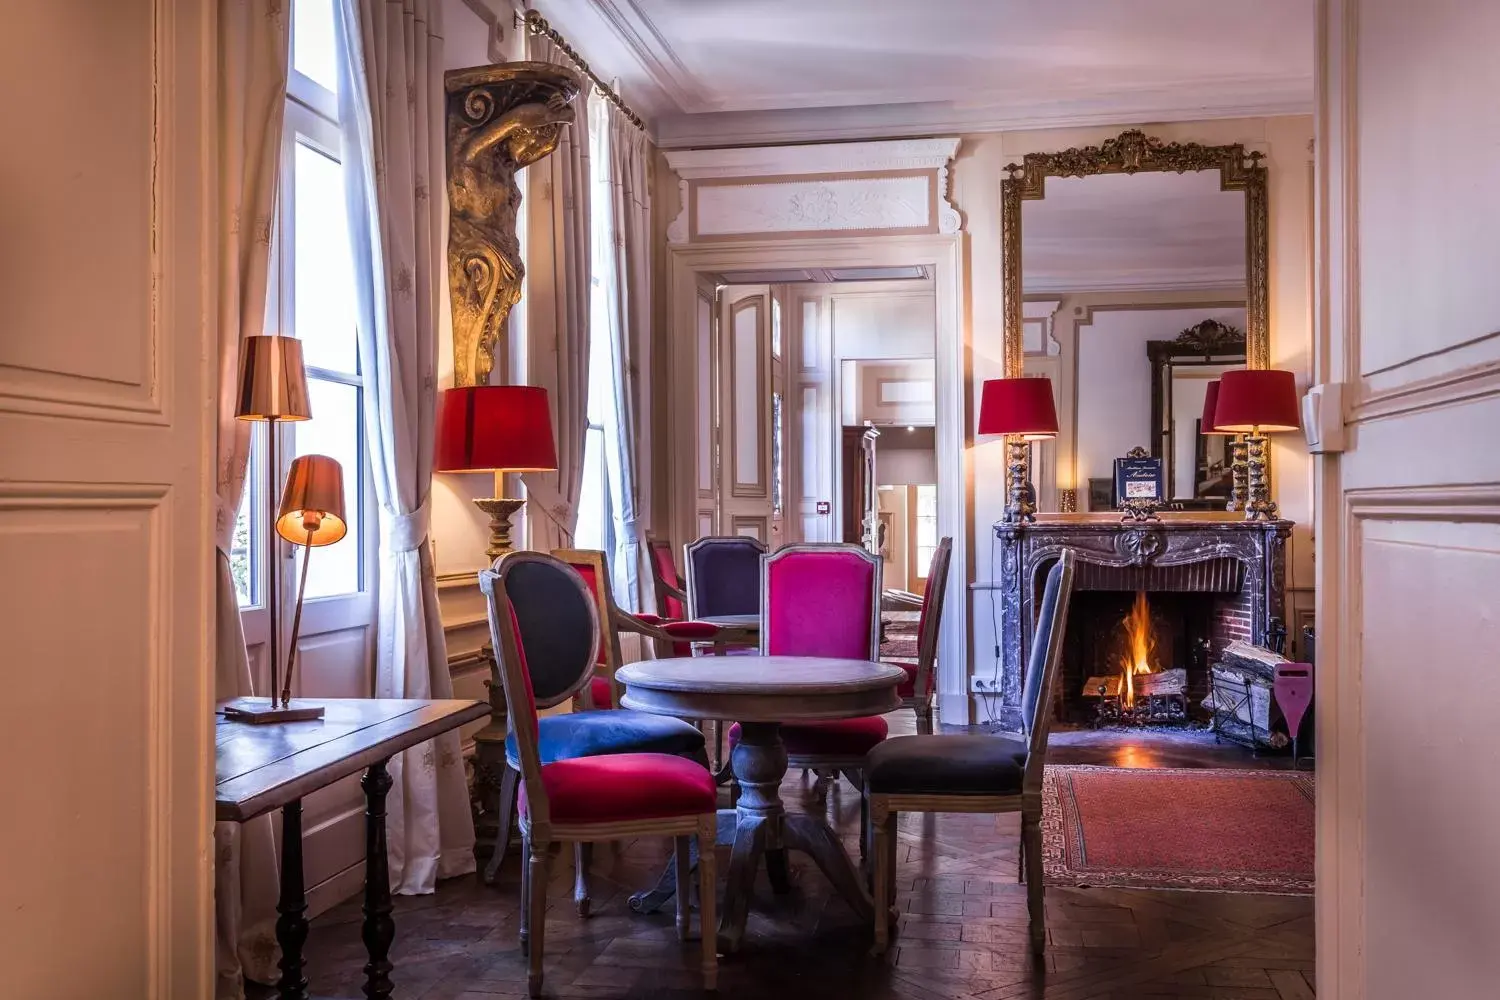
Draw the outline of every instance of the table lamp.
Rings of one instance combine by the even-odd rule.
[[[1239,434],[1214,427],[1220,383],[1217,379],[1208,383],[1200,422],[1199,433],[1206,436],[1222,436],[1230,439],[1227,443],[1230,456],[1230,464],[1232,479],[1230,495],[1225,507],[1228,512],[1244,510],[1247,499],[1247,469],[1246,444]]]
[[[1266,433],[1297,431],[1300,426],[1300,414],[1294,374],[1289,371],[1269,369],[1227,371],[1221,378],[1217,396],[1214,424],[1219,430],[1246,434],[1248,477],[1248,494],[1245,510],[1246,520],[1275,519],[1278,515],[1278,505],[1271,500],[1266,455]]]
[[[277,516],[276,487],[279,472],[276,423],[284,421],[305,420],[311,417],[301,342],[294,337],[267,335],[247,337],[241,344],[239,387],[235,416],[240,420],[266,422],[265,501],[269,522],[274,522]],[[275,571],[275,534],[265,532],[266,604],[269,620],[269,654],[271,681],[269,701],[255,698],[239,699],[232,703],[228,714],[240,721],[264,722],[287,721],[278,705],[280,649],[279,615],[280,601],[279,573]]]
[[[1035,522],[1035,492],[1029,480],[1029,442],[1056,437],[1058,422],[1050,379],[1043,377],[1020,377],[988,380],[983,383],[977,432],[981,435],[1003,434],[1009,437],[1009,498],[1005,511],[1005,521],[1024,523]]]
[[[301,718],[322,718],[324,709],[319,705],[291,706],[290,697],[311,548],[334,544],[347,534],[341,465],[331,457],[313,454],[296,458],[289,472],[275,526],[277,534],[289,542],[305,548],[280,699],[282,709]]]
[[[524,506],[525,500],[504,498],[503,473],[555,471],[558,465],[546,389],[524,385],[458,386],[443,392],[438,403],[435,469],[439,472],[492,472],[495,478],[495,497],[474,499],[473,503],[490,517],[490,542],[485,554],[491,561],[512,551],[511,517]]]

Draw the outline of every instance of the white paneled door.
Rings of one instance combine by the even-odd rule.
[[[719,420],[717,425],[718,481],[718,534],[753,536],[774,549],[781,543],[781,514],[777,500],[780,452],[777,413],[781,382],[774,370],[777,358],[773,340],[778,318],[769,286],[724,286],[718,296],[719,316],[716,351]]]
[[[1500,818],[1500,742],[1492,738],[1500,687],[1500,445],[1500,285],[1495,279],[1500,209],[1493,182],[1500,127],[1495,95],[1500,89],[1500,5],[1456,0],[1326,0],[1320,5],[1319,172],[1319,332],[1315,379],[1344,387],[1347,450],[1321,458],[1317,477],[1318,997],[1325,1000],[1494,997],[1500,960],[1487,929],[1500,927],[1500,870],[1492,861]]]
[[[212,993],[213,600],[215,349],[206,318],[214,315],[216,170],[211,159],[215,86],[212,5],[190,0],[21,0],[9,6],[0,40],[0,170],[6,190],[0,204],[0,559],[0,755],[7,763],[0,837],[0,937],[7,997],[108,997],[114,1000],[200,1000]]]

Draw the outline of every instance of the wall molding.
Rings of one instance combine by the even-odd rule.
[[[961,229],[962,219],[949,198],[949,164],[959,151],[959,137],[852,143],[673,151],[665,154],[669,166],[678,174],[682,207],[667,229],[668,243],[678,244],[772,236],[782,238],[868,234],[953,234]]]

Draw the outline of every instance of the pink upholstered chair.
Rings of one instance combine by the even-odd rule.
[[[939,542],[929,566],[919,619],[917,658],[890,658],[886,660],[908,674],[898,691],[904,706],[913,709],[916,719],[917,732],[924,735],[932,733],[932,699],[935,675],[934,670],[946,592],[952,545],[952,537],[943,537]]]
[[[765,655],[811,656],[876,660],[878,653],[879,617],[881,588],[881,559],[854,544],[789,544],[762,559],[762,623],[760,652]],[[883,716],[821,722],[789,723],[781,727],[790,767],[816,770],[822,779],[843,774],[858,790],[863,788],[862,771],[867,753],[886,738],[889,729]],[[731,746],[738,741],[738,725],[730,729]]]
[[[534,587],[533,575],[552,583],[569,580],[575,592],[556,597],[592,615],[593,601],[581,579],[568,573],[558,561],[538,553],[519,553],[523,558],[503,560],[480,577],[522,774],[520,813],[524,857],[520,940],[528,955],[529,996],[540,996],[543,976],[543,950],[550,847],[553,841],[585,844],[654,835],[675,837],[678,875],[677,928],[679,937],[686,939],[690,920],[687,884],[690,838],[699,837],[700,927],[704,984],[710,991],[716,987],[715,853],[713,847],[716,830],[716,787],[712,774],[699,762],[663,753],[622,753],[543,762],[539,742],[539,719],[513,599]]]

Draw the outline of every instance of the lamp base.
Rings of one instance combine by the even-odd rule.
[[[262,697],[240,697],[227,702],[223,708],[225,720],[255,725],[324,719],[325,711],[324,706],[300,700],[274,706],[271,699]]]
[[[477,498],[472,501],[476,507],[490,516],[490,541],[485,553],[491,561],[514,551],[511,540],[511,517],[524,506],[525,500],[502,498]]]

